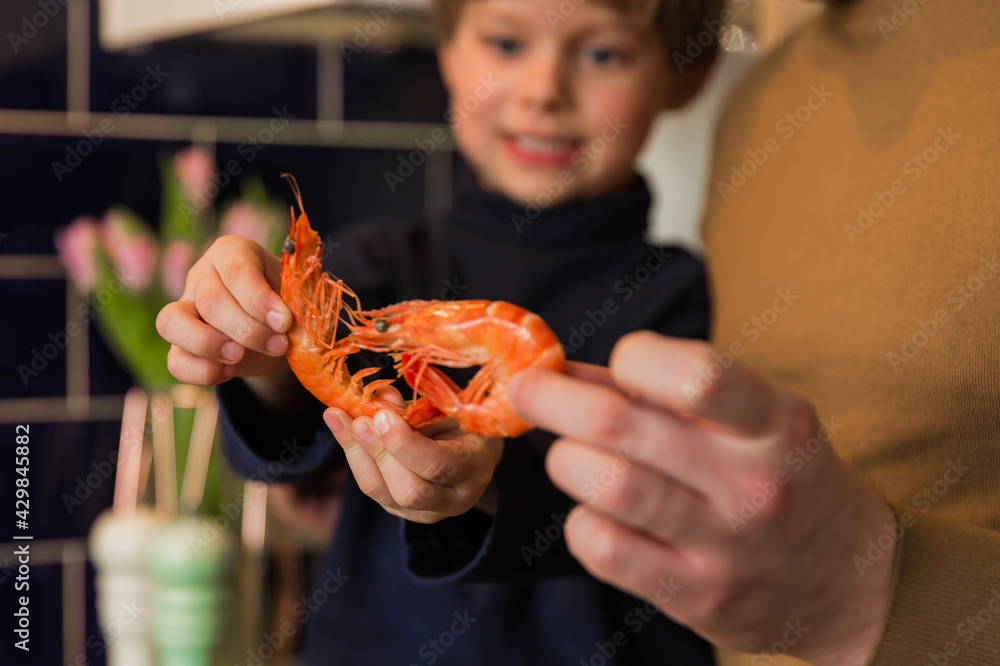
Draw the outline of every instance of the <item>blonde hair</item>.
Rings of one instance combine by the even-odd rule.
[[[661,38],[666,55],[679,65],[679,59],[689,66],[696,64],[710,64],[718,52],[718,35],[724,24],[732,20],[732,14],[725,9],[726,0],[593,0],[624,12],[636,8],[655,28]],[[463,7],[469,0],[430,0],[431,11],[439,41],[445,42],[451,38]]]

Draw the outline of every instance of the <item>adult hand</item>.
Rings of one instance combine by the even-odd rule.
[[[893,552],[859,571],[854,560],[896,520],[893,510],[837,457],[828,442],[839,426],[834,419],[825,430],[807,400],[771,385],[736,363],[724,370],[708,345],[644,332],[623,337],[613,352],[609,370],[571,363],[567,375],[531,370],[512,380],[508,395],[521,417],[564,436],[549,451],[546,468],[555,484],[580,502],[565,523],[568,550],[595,576],[640,597],[721,647],[748,652],[788,653],[820,665],[863,665],[877,638],[889,594]],[[697,377],[716,377],[706,389],[698,390]]]

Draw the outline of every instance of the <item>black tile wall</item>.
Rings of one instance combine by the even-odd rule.
[[[66,108],[66,7],[57,0],[47,13],[40,8],[37,0],[4,0],[0,6],[0,108],[61,110]]]
[[[123,113],[127,110],[139,112],[197,115],[270,117],[274,107],[285,107],[302,119],[316,118],[316,53],[312,48],[262,46],[188,39],[123,54],[107,54],[98,52],[92,59],[91,111]]]
[[[66,356],[64,351],[58,349],[58,343],[50,341],[49,334],[58,338],[65,329],[65,283],[60,280],[9,280],[0,282],[3,289],[0,299],[0,310],[9,314],[5,317],[3,344],[0,348],[0,367],[5,368],[4,381],[0,381],[0,399],[39,397],[58,397],[66,394]],[[11,463],[5,460],[0,465],[0,469],[7,469]]]
[[[389,53],[371,52],[352,56],[350,63],[345,63],[344,77],[345,95],[345,118],[357,120],[415,121],[442,123],[446,108],[446,96],[437,67],[435,54],[415,49],[402,49]]]

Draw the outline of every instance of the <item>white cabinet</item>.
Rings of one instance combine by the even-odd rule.
[[[377,2],[356,0],[100,0],[100,34],[102,47],[112,51],[190,35],[213,35],[221,38],[314,43],[338,43],[359,28],[368,33],[375,42],[424,41],[431,39],[429,23],[426,19],[427,0],[381,0]]]

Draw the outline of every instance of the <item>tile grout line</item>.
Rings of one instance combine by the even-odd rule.
[[[82,419],[87,418],[90,408],[89,381],[89,326],[84,314],[87,310],[87,299],[76,291],[70,280],[66,280],[66,333],[67,337],[66,360],[66,403],[67,412]],[[70,322],[76,323],[78,332],[74,335],[69,335]]]
[[[431,219],[435,219],[450,210],[452,205],[453,154],[449,151],[440,152],[436,151],[427,157],[424,190],[424,214]]]
[[[345,97],[343,57],[339,48],[332,46],[317,45],[316,49],[317,67],[316,96],[317,107],[316,109],[317,119],[321,121],[344,121],[344,101]]]
[[[86,569],[87,555],[86,547],[80,541],[72,540],[63,543],[60,554],[62,572],[63,592],[62,598],[63,658],[66,664],[76,663],[77,655],[86,655],[86,620],[87,614],[86,579],[87,573]]]
[[[53,397],[13,398],[0,399],[0,424],[32,422],[45,423],[113,421],[121,421],[125,395],[91,395],[89,398],[90,408],[86,416],[82,418],[68,411],[65,396]]]
[[[82,128],[89,124],[90,102],[90,15],[89,0],[69,0],[67,13],[67,107],[69,124]]]
[[[65,279],[65,273],[56,255],[39,255],[22,254],[14,255],[0,256],[0,280]]]
[[[0,108],[0,134],[67,137],[78,136],[81,129],[99,129],[100,123],[118,123],[115,132],[106,136],[106,140],[190,141],[197,125],[203,128],[196,131],[208,133],[204,126],[210,124],[217,143],[239,143],[268,125],[275,118],[214,116],[197,116],[132,112],[126,122],[120,122],[114,113],[90,113],[88,122],[81,126],[65,111],[32,110]],[[276,145],[385,150],[412,149],[414,139],[426,137],[437,128],[448,129],[445,124],[424,122],[368,121],[351,121],[291,118],[270,143]],[[454,150],[450,140],[439,147],[442,152]]]

